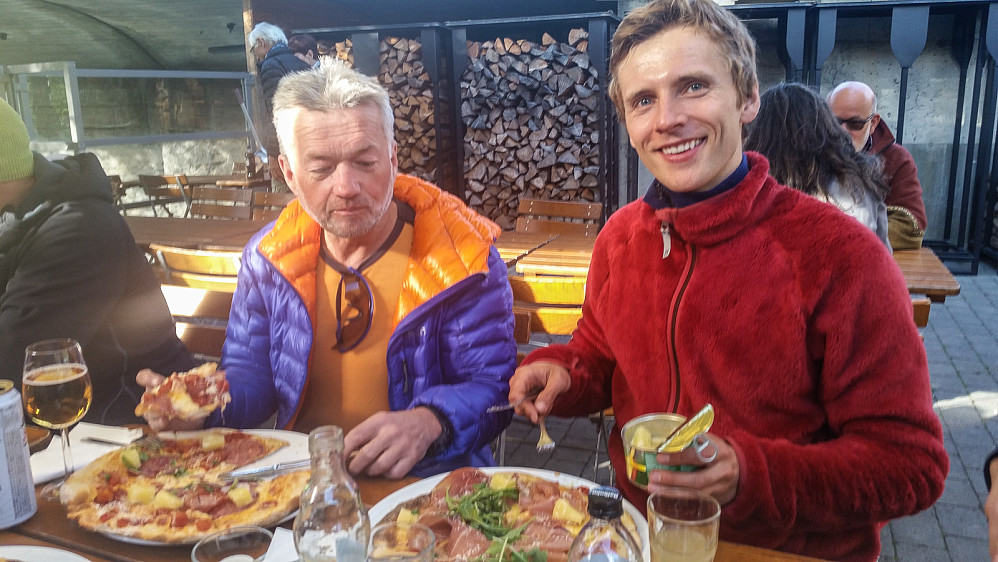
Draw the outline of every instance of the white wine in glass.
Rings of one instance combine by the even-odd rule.
[[[45,499],[57,499],[62,480],[73,471],[73,465],[68,434],[68,428],[83,418],[89,409],[92,399],[92,384],[80,345],[76,340],[67,338],[41,341],[30,345],[26,348],[22,385],[22,398],[27,416],[33,422],[44,427],[60,430],[64,465],[64,477],[44,487],[42,494]]]

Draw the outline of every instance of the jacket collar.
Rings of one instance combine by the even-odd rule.
[[[399,173],[394,184],[394,197],[408,204],[415,212],[412,248],[407,272],[395,317],[395,324],[417,307],[467,276],[487,272],[490,248],[502,230],[497,225],[469,208],[456,197],[423,180]],[[302,297],[311,316],[315,318],[315,269],[322,241],[322,229],[303,209],[298,201],[294,199],[279,216],[270,232],[262,237],[258,249],[293,286]]]
[[[656,210],[648,206],[653,215],[679,237],[689,243],[702,246],[716,245],[737,235],[745,229],[757,223],[769,210],[776,195],[782,187],[769,175],[769,162],[756,152],[747,152],[748,172],[736,186],[704,201],[680,208],[667,207]]]

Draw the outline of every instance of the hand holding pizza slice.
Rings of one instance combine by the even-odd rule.
[[[224,409],[231,399],[224,371],[217,370],[217,363],[207,363],[184,373],[173,373],[170,377],[164,378],[149,371],[140,372],[136,379],[147,388],[135,410],[136,415],[145,417],[154,431],[166,429],[192,429],[202,427],[207,416],[218,408]]]

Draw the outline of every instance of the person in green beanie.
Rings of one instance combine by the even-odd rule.
[[[110,183],[95,155],[86,153],[53,162],[30,150],[28,133],[21,119],[11,106],[0,98],[0,378],[12,379],[19,388],[26,346],[34,342],[54,338],[74,338],[80,342],[93,382],[93,401],[85,421],[112,424],[141,422],[133,413],[143,389],[135,383],[135,374],[146,366],[165,373],[188,370],[196,364],[176,335],[174,324],[157,279],[114,205]]]

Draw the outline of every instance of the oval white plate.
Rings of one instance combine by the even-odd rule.
[[[369,511],[369,517],[372,527],[393,511],[396,506],[403,502],[431,492],[432,490],[448,473],[442,473],[413,483],[392,493],[373,506]],[[581,486],[589,488],[599,487],[596,483],[576,476],[542,469],[509,467],[487,467],[479,469],[489,475],[501,472],[515,472],[532,475],[567,486]],[[647,523],[640,511],[625,499],[623,503],[625,511],[630,514],[635,522],[642,545],[643,556],[645,560],[650,560],[650,552]]]
[[[308,447],[308,435],[291,431],[271,429],[255,429],[251,430],[240,430],[246,433],[288,441],[288,445],[261,459],[246,466],[248,468],[273,465],[279,463],[309,458]],[[126,543],[147,546],[179,546],[196,544],[203,537],[199,537],[177,543],[166,543],[141,539],[135,537],[120,535],[104,531],[98,531],[102,534],[110,538]],[[202,431],[194,432],[164,432],[160,435],[173,438],[185,438],[200,434]],[[283,523],[291,519],[297,514],[296,510],[274,525]]]
[[[0,547],[0,557],[35,562],[89,562],[86,558],[74,553],[56,548],[30,545],[5,545]]]

